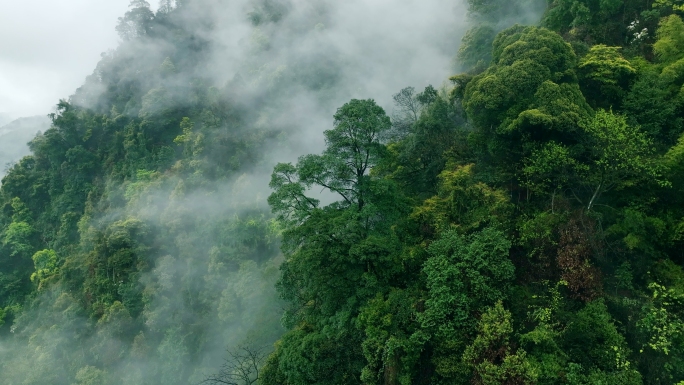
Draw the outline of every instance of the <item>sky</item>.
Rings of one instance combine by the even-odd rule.
[[[123,16],[130,0],[0,0],[0,120],[7,120],[27,116],[50,114],[60,98],[68,98],[84,81],[86,76],[92,72],[100,58],[101,53],[116,47],[118,39],[115,29],[118,17]]]

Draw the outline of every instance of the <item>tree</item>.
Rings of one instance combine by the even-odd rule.
[[[476,71],[482,67],[488,66],[491,59],[491,46],[496,35],[496,31],[492,27],[484,25],[479,25],[468,30],[461,40],[461,44],[457,56],[458,62],[462,65],[465,70],[474,70]]]
[[[418,100],[417,100],[414,87],[406,87],[393,96],[394,103],[399,111],[394,114],[392,118],[393,127],[397,132],[397,136],[401,137],[406,135],[410,131],[411,127],[418,119],[420,115],[421,106]]]
[[[228,385],[251,385],[257,383],[260,379],[260,373],[263,362],[267,355],[263,349],[250,346],[238,346],[237,348],[227,350],[227,357],[224,361],[218,373],[207,376],[200,384],[204,384],[217,385],[221,384]]]
[[[578,68],[578,74],[580,78],[580,85],[584,95],[592,106],[599,106],[605,108],[618,107],[632,80],[636,74],[636,70],[620,53],[620,47],[611,47],[600,44],[591,47],[590,51],[580,61]]]
[[[684,23],[679,15],[671,15],[662,19],[657,30],[657,41],[654,43],[653,48],[656,55],[661,62],[668,63],[673,63],[684,56]]]
[[[533,367],[526,357],[526,352],[521,349],[515,351],[510,340],[513,333],[512,317],[510,312],[503,308],[502,301],[497,301],[495,305],[486,309],[478,323],[478,334],[474,341],[465,350],[463,354],[463,360],[471,369],[473,373],[472,384],[477,385],[523,385],[536,383],[537,374]]]
[[[470,138],[476,145],[482,163],[498,168],[495,172],[499,178],[508,181],[517,179],[520,173],[520,162],[538,145],[552,140],[562,144],[573,145],[578,139],[578,123],[592,114],[576,81],[575,67],[577,59],[572,47],[557,34],[545,28],[514,26],[498,34],[494,40],[492,54],[492,65],[487,70],[468,81],[463,92],[463,105],[470,119],[476,127]]]
[[[38,284],[38,289],[42,288],[43,283],[58,272],[57,260],[57,256],[54,250],[46,249],[35,253],[32,258],[35,266],[35,271],[31,276],[31,281]]]
[[[599,110],[593,117],[581,124],[588,135],[586,147],[589,151],[589,161],[587,174],[583,176],[583,184],[592,190],[590,197],[586,203],[586,208],[589,212],[596,202],[605,192],[626,187],[634,184],[637,180],[646,178],[664,183],[660,179],[660,171],[658,166],[653,162],[652,158],[654,151],[652,140],[648,137],[637,127],[628,124],[624,116],[615,114],[611,111]]]
[[[355,207],[359,212],[363,209],[370,191],[368,172],[378,161],[386,149],[380,142],[380,135],[391,127],[391,123],[383,109],[372,100],[361,100],[353,99],[338,109],[334,117],[334,129],[324,131],[326,147],[322,155],[308,155],[300,157],[297,165],[279,164],[275,167],[269,186],[276,191],[268,197],[268,201],[274,211],[282,219],[301,218],[318,206],[318,202],[304,195],[305,191],[315,185],[322,187],[342,198],[341,207]]]
[[[72,385],[100,385],[106,383],[106,379],[107,375],[107,372],[92,366],[85,366],[79,369],[75,377],[76,382]]]
[[[129,6],[130,10],[122,17],[121,16],[115,29],[123,40],[129,40],[147,35],[148,34],[151,22],[154,18],[154,14],[150,9],[150,4],[144,0],[131,0]]]
[[[506,297],[509,285],[515,276],[515,269],[508,257],[511,244],[501,232],[491,227],[467,236],[460,234],[454,230],[445,231],[439,239],[431,244],[428,249],[430,256],[424,264],[423,271],[426,280],[427,296],[425,303],[425,311],[417,316],[424,330],[430,334],[438,352],[433,359],[437,373],[447,378],[457,376],[463,371],[464,365],[460,359],[467,342],[467,337],[473,330],[476,324],[474,316],[475,312]]]
[[[282,275],[277,285],[281,295],[289,304],[283,319],[290,331],[283,338],[267,364],[265,383],[283,383],[357,384],[359,373],[363,367],[362,332],[354,327],[361,306],[402,267],[397,258],[397,241],[391,235],[392,214],[401,205],[393,196],[392,184],[370,175],[370,171],[386,152],[380,136],[392,125],[383,110],[372,100],[352,100],[340,108],[334,116],[334,128],[324,132],[327,147],[321,155],[301,156],[297,164],[279,164],[275,167],[270,186],[275,190],[268,200],[273,210],[284,223],[282,249],[286,259],[281,266]],[[324,207],[319,207],[319,201],[306,196],[306,190],[319,185],[341,199]]]

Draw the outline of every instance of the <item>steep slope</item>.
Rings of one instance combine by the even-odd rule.
[[[274,290],[282,257],[279,251],[280,224],[273,220],[266,203],[268,175],[276,159],[295,159],[303,149],[318,148],[336,107],[353,94],[375,94],[387,98],[407,80],[443,79],[447,75],[453,50],[443,37],[460,33],[456,12],[437,12],[448,1],[414,2],[402,9],[384,5],[368,8],[361,1],[339,5],[334,3],[191,1],[165,4],[154,14],[145,1],[135,0],[117,28],[123,41],[119,49],[106,53],[91,77],[68,101],[59,102],[49,128],[31,142],[31,153],[12,167],[2,181],[0,225],[0,368],[5,383],[153,383],[176,384],[198,381],[219,368],[227,348],[270,349],[281,333],[282,302]],[[371,21],[381,13],[392,11],[402,25],[429,24],[418,15],[443,18],[443,28],[410,33],[404,28],[393,36],[377,33],[388,29]],[[429,35],[433,40],[419,47],[422,56],[415,56],[407,47],[415,47]],[[423,3],[422,11],[412,15],[406,10]],[[382,63],[403,63],[387,72]],[[360,23],[351,34],[348,27],[353,21]]]

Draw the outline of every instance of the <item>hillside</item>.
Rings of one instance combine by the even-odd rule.
[[[106,53],[91,76],[70,98],[59,102],[47,128],[30,141],[30,153],[8,169],[0,188],[0,369],[2,384],[360,384],[539,384],[684,385],[684,130],[683,119],[684,7],[676,1],[533,0],[365,2],[167,0],[153,13],[145,0],[133,0],[117,26],[122,42],[116,50]]]

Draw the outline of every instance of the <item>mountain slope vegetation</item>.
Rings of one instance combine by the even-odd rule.
[[[350,97],[348,68],[365,62],[325,45],[326,23],[334,23],[330,5],[269,0],[250,2],[243,15],[250,27],[232,57],[212,33],[226,27],[211,16],[221,8],[209,0],[164,2],[155,13],[144,0],[134,0],[117,27],[123,43],[105,55],[95,71],[69,100],[59,101],[50,128],[30,141],[31,153],[9,169],[0,188],[0,372],[6,384],[166,384],[209,383],[288,385],[321,384],[548,384],[681,385],[684,380],[684,135],[683,119],[684,6],[675,1],[554,0],[546,4],[534,1],[468,0],[470,27],[454,54],[461,70],[440,87],[404,88],[394,95],[395,109],[389,113],[371,97]],[[297,126],[332,106],[336,111],[323,124],[324,146],[312,154]],[[297,49],[293,41],[312,43],[310,51]]]

